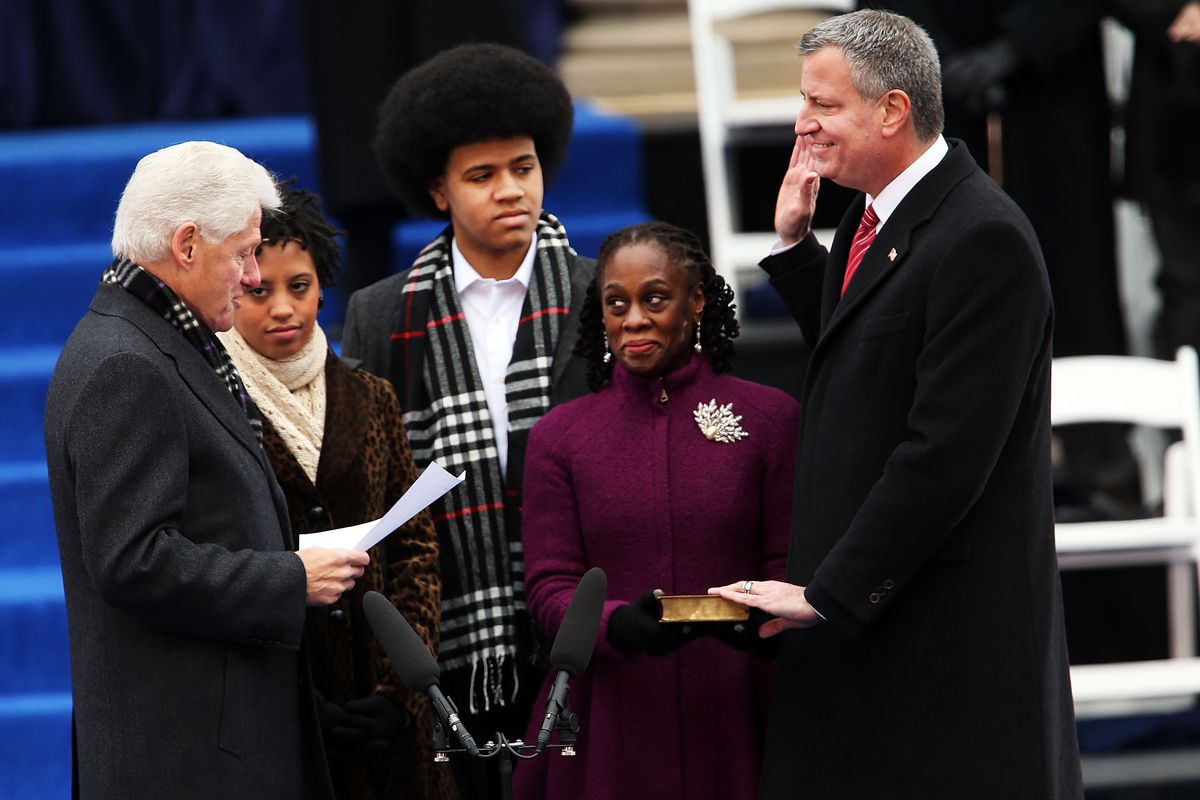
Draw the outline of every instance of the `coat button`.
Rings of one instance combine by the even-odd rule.
[[[321,506],[314,506],[307,511],[307,518],[310,525],[314,527],[321,525],[329,524],[327,508]]]
[[[885,590],[891,590],[894,586],[894,582],[890,579],[885,579],[883,585]]]
[[[340,624],[344,622],[346,615],[344,610],[339,608],[331,609],[330,615],[330,619],[333,623]]]
[[[880,595],[874,592],[869,595],[869,602],[873,604],[878,604],[880,600]]]

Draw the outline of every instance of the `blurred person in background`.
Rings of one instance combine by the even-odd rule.
[[[1200,349],[1200,198],[1200,147],[1195,136],[1200,129],[1200,2],[1179,0],[1113,0],[1113,14],[1135,34],[1135,55],[1124,121],[1126,142],[1123,186],[1130,197],[1141,202],[1149,213],[1161,263],[1157,279],[1160,307],[1153,333],[1155,356],[1172,360],[1178,347],[1187,345]]]

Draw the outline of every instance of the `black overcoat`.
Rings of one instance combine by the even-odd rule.
[[[846,212],[829,255],[811,238],[763,263],[813,348],[804,388],[788,579],[807,588],[809,598],[829,622],[782,634],[761,796],[771,798],[969,798],[1082,798],[1054,542],[1051,498],[1049,392],[1053,306],[1038,243],[1024,215],[977,167],[963,144],[955,141],[944,160],[914,187],[883,226],[840,302],[839,293],[849,246],[865,204],[860,196]]]

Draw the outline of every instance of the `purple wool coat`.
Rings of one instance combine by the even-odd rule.
[[[611,385],[552,410],[531,430],[525,475],[524,538],[527,596],[533,618],[548,637],[555,637],[580,576],[595,565],[608,576],[608,598],[590,668],[571,682],[569,703],[582,722],[576,758],[563,758],[553,748],[539,759],[521,762],[515,773],[515,797],[561,799],[656,797],[733,800],[756,796],[771,664],[704,636],[663,657],[620,654],[607,640],[607,623],[614,609],[657,587],[669,594],[703,594],[708,587],[751,577],[783,579],[789,534],[799,405],[782,391],[714,373],[706,357],[699,357],[663,379],[643,379],[616,365]],[[748,437],[731,444],[708,441],[692,416],[698,405],[715,399],[719,406],[730,403]],[[525,741],[535,741],[553,673],[537,699]]]

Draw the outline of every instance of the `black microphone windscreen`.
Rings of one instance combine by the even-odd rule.
[[[369,591],[363,596],[363,607],[369,623],[381,645],[405,687],[414,692],[424,692],[439,681],[440,670],[435,660],[423,641],[401,614],[381,593]]]
[[[605,573],[598,567],[593,567],[583,575],[569,604],[551,650],[550,663],[554,669],[566,671],[572,676],[576,676],[586,668],[594,649],[606,597],[607,581]]]

